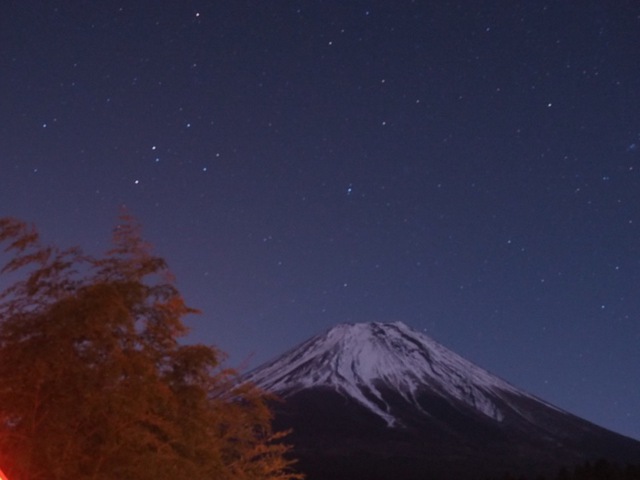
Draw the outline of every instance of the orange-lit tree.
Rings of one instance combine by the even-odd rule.
[[[19,220],[0,218],[0,238],[7,260],[1,272],[14,282],[0,295],[0,460],[10,480],[69,479],[149,479],[290,480],[302,477],[290,471],[291,463],[286,457],[289,448],[281,443],[281,434],[271,431],[271,414],[261,393],[249,385],[238,385],[235,372],[220,367],[221,352],[209,346],[180,344],[178,339],[187,332],[182,317],[195,311],[187,307],[167,272],[165,261],[154,255],[140,237],[137,225],[125,216],[114,232],[114,247],[103,258],[90,257],[77,248],[64,250],[42,245],[37,232]]]

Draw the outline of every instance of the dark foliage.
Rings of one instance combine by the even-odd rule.
[[[507,475],[503,476],[498,480],[640,480],[640,465],[627,465],[623,466],[615,463],[610,462],[605,459],[601,459],[594,462],[587,462],[574,468],[562,467],[555,476],[547,477],[538,476],[534,477]]]

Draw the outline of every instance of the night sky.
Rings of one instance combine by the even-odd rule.
[[[0,213],[35,223],[46,240],[64,246],[79,244],[94,254],[105,250],[122,205],[142,223],[144,235],[169,264],[188,303],[204,312],[187,320],[192,330],[188,340],[215,344],[230,355],[229,364],[241,368],[253,367],[339,322],[402,321],[513,384],[600,425],[640,439],[640,4],[636,1],[273,1],[103,1],[9,0],[0,15]]]

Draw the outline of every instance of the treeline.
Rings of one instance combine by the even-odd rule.
[[[559,470],[555,476],[546,477],[542,476],[531,477],[511,475],[509,474],[503,476],[498,480],[640,480],[640,465],[621,465],[610,462],[604,459],[593,462],[587,462],[572,469],[564,467]]]

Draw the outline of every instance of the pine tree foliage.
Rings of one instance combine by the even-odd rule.
[[[524,475],[518,476],[510,474],[506,474],[499,479],[502,480],[530,480],[534,478],[537,480],[634,480],[640,480],[640,465],[634,465],[630,464],[624,465],[615,464],[603,458],[593,462],[588,461],[583,464],[572,467],[561,467],[556,474],[548,477],[542,476],[537,477]]]
[[[63,250],[42,244],[36,231],[16,219],[0,218],[0,242],[8,259],[0,273],[15,280],[0,296],[0,465],[11,480],[93,480],[124,479],[291,480],[303,478],[291,470],[292,461],[287,458],[289,447],[282,443],[283,433],[271,431],[271,414],[263,394],[251,385],[240,385],[234,372],[221,367],[222,352],[208,346],[180,344],[178,340],[188,332],[181,318],[196,311],[186,306],[168,273],[164,260],[151,254],[132,218],[125,217],[114,231],[114,246],[103,258],[90,257],[77,248]]]

